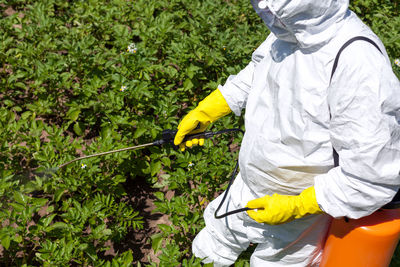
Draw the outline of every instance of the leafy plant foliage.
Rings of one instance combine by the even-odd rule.
[[[71,165],[52,174],[47,171],[75,157],[150,142],[160,136],[162,130],[176,128],[180,119],[184,115],[231,74],[235,74],[246,65],[252,52],[267,36],[268,31],[246,0],[207,0],[201,1],[179,0],[161,1],[91,0],[87,1],[29,0],[0,0],[0,71],[0,261],[0,265],[89,266],[129,266],[134,262],[140,266],[133,252],[123,246],[111,256],[107,253],[111,243],[118,244],[129,238],[127,234],[144,228],[144,221],[130,199],[129,185],[141,179],[160,192],[155,192],[157,211],[169,215],[170,224],[158,224],[158,232],[147,241],[158,254],[159,263],[149,262],[148,266],[200,266],[199,261],[190,256],[190,245],[194,236],[204,225],[202,213],[207,203],[223,190],[237,158],[237,149],[241,136],[222,136],[206,143],[203,148],[195,148],[182,153],[170,147],[157,147],[88,159]],[[398,3],[384,0],[354,0],[351,6],[382,39],[392,60],[400,57],[400,20]],[[214,125],[215,129],[239,127],[243,124],[231,115],[222,119]],[[237,266],[249,266],[245,255],[238,261]],[[166,188],[175,192],[172,197],[165,196]],[[400,77],[400,68],[393,64],[396,74]]]

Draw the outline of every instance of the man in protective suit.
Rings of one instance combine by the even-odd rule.
[[[206,263],[213,262],[215,266],[228,266],[234,263],[238,256],[252,243],[258,244],[250,260],[251,266],[308,266],[316,264],[320,250],[318,245],[326,232],[328,214],[334,217],[358,218],[369,215],[392,200],[400,185],[400,83],[392,71],[390,61],[380,40],[348,7],[348,0],[252,0],[252,5],[271,31],[270,35],[253,53],[251,62],[236,75],[230,76],[224,85],[215,90],[181,121],[175,141],[176,145],[191,146],[193,142],[182,143],[184,136],[191,133],[202,131],[212,122],[232,111],[238,116],[245,107],[245,130],[239,157],[240,172],[233,183],[223,207],[227,210],[249,207],[255,210],[239,213],[219,220],[214,218],[214,212],[221,201],[222,195],[210,203],[204,213],[206,227],[198,234],[193,242],[193,253]],[[333,72],[335,59],[345,43],[355,37],[360,36],[369,40],[355,40],[342,50]],[[333,150],[338,157],[338,166],[334,165]]]

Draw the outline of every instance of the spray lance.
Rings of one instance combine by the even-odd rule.
[[[75,162],[85,159],[102,156],[115,153],[126,151],[134,150],[146,147],[155,146],[160,146],[166,144],[172,145],[176,150],[177,146],[174,145],[174,139],[177,132],[178,131],[169,129],[162,132],[162,138],[149,143],[128,147],[120,149],[103,152],[85,156],[79,157],[69,161],[62,164],[57,167],[53,168],[46,172],[46,174],[50,173],[54,173],[63,168]],[[220,219],[233,214],[249,210],[252,210],[249,208],[243,208],[230,211],[220,215],[217,214],[221,208],[226,199],[227,195],[237,173],[239,162],[237,162],[231,177],[227,188],[220,204],[216,210],[214,214],[215,218]],[[245,133],[240,129],[234,128],[232,129],[226,129],[214,132],[208,131],[187,135],[182,142],[194,139],[208,139],[221,134],[236,132],[240,132]]]

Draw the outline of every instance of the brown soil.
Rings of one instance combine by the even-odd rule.
[[[112,255],[111,250],[117,252],[118,250],[123,251],[130,249],[133,250],[134,264],[152,262],[159,263],[159,259],[157,257],[159,253],[155,253],[151,247],[151,239],[150,237],[156,233],[160,232],[156,225],[161,224],[171,224],[166,214],[155,212],[156,207],[154,203],[157,199],[153,194],[159,190],[153,188],[146,182],[144,178],[137,177],[133,180],[128,180],[124,185],[125,189],[132,204],[135,210],[139,211],[139,216],[143,217],[144,224],[143,225],[143,229],[137,230],[139,229],[133,230],[127,234],[126,238],[119,244],[114,244],[106,255]],[[165,190],[168,197],[174,192]]]

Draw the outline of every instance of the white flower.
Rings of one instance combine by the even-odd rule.
[[[81,166],[82,169],[84,169],[88,166],[87,165],[82,163]]]
[[[191,169],[192,171],[192,168],[195,164],[191,162],[189,162],[188,167],[189,172]]]
[[[121,86],[120,91],[123,92],[128,88],[125,86]]]
[[[398,58],[394,60],[395,66],[396,64],[399,68],[400,66],[400,58]]]
[[[131,43],[127,48],[127,52],[132,53],[136,53],[137,51],[136,45],[133,43]]]

